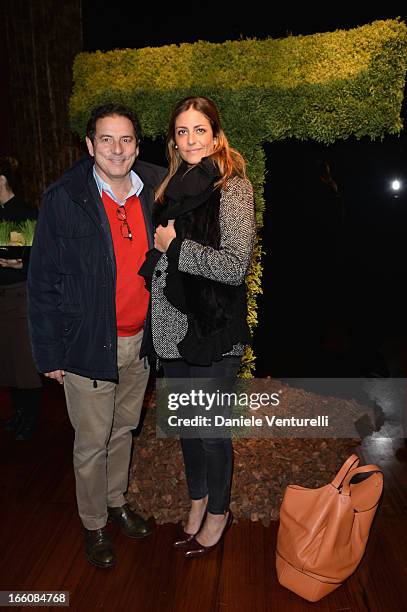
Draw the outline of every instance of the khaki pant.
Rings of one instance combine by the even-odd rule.
[[[150,369],[145,369],[143,360],[138,359],[143,335],[142,331],[134,337],[118,337],[118,359],[119,383],[98,380],[96,389],[92,380],[66,371],[64,387],[69,418],[75,431],[74,449],[73,453],[77,501],[79,514],[85,528],[94,530],[105,526],[107,519],[107,506],[116,507],[126,504],[124,494],[127,490],[132,443],[131,430],[137,428]]]

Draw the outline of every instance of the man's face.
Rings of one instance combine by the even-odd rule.
[[[112,115],[97,120],[96,125],[95,135],[93,143],[87,136],[86,141],[89,154],[94,157],[95,163],[96,171],[101,178],[109,183],[125,178],[130,172],[138,153],[138,147],[133,125],[131,121],[126,117],[117,115]]]

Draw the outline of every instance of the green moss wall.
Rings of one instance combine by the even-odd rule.
[[[396,19],[376,22],[351,30],[280,39],[228,41],[219,45],[202,41],[192,44],[171,45],[155,48],[131,49],[79,54],[74,61],[74,87],[70,102],[70,117],[73,131],[83,136],[91,107],[109,101],[120,101],[135,109],[140,119],[144,135],[153,139],[166,133],[170,113],[177,100],[188,95],[207,95],[218,104],[229,141],[246,157],[250,179],[254,185],[257,222],[261,228],[264,208],[263,188],[265,177],[265,159],[262,143],[285,138],[311,139],[327,144],[350,136],[380,138],[387,134],[397,133],[403,128],[400,116],[407,63],[407,29],[404,23]],[[256,297],[261,290],[261,247],[258,243],[248,280],[249,322],[253,329],[257,322]],[[249,349],[245,356],[243,375],[250,376],[254,363],[254,356]]]

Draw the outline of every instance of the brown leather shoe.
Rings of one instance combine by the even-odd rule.
[[[222,532],[217,542],[213,545],[209,546],[205,546],[199,543],[199,542],[194,536],[189,545],[188,549],[185,553],[185,559],[191,559],[200,557],[212,551],[219,543],[222,539],[233,522],[233,515],[231,510],[229,510],[227,520]]]
[[[128,504],[126,504],[120,507],[107,507],[109,520],[118,524],[125,535],[132,538],[142,538],[150,535],[151,529],[142,517],[131,510]]]
[[[104,527],[99,529],[93,530],[84,529],[85,533],[85,546],[86,556],[89,562],[90,562],[98,567],[106,568],[114,566],[116,560],[114,551],[106,527]]]

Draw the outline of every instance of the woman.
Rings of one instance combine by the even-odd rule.
[[[168,174],[157,190],[154,220],[156,228],[155,251],[151,252],[140,273],[151,279],[152,315],[152,337],[155,351],[163,365],[164,375],[168,378],[229,378],[237,375],[244,346],[249,340],[247,321],[245,276],[250,262],[255,235],[252,186],[246,177],[245,162],[239,153],[230,147],[221,125],[218,111],[212,100],[204,97],[187,97],[176,105],[170,122],[167,140]],[[175,547],[186,549],[185,556],[189,558],[199,557],[213,549],[234,519],[229,507],[233,452],[231,439],[183,439],[181,443],[191,504],[188,519],[180,539],[174,543]]]
[[[5,423],[5,429],[14,433],[15,440],[27,440],[31,438],[37,423],[42,383],[33,361],[27,326],[26,290],[27,260],[0,258],[0,385],[10,387],[13,410],[11,418]],[[37,211],[28,207],[15,193],[18,173],[18,161],[8,156],[0,156],[0,221],[9,221],[17,223],[37,218]]]

